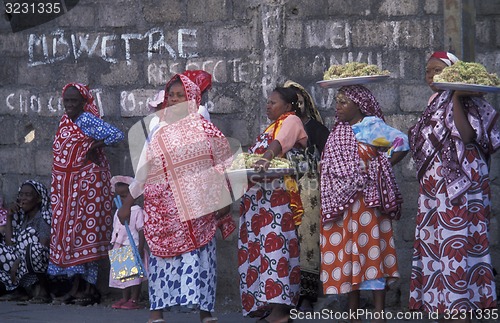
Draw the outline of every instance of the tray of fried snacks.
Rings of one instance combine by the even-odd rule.
[[[370,64],[357,62],[352,62],[341,65],[333,65],[324,73],[323,80],[316,83],[321,87],[327,88],[369,83],[378,82],[386,80],[390,77],[390,72],[386,70],[381,70],[378,66]]]
[[[229,175],[245,175],[248,177],[258,176],[261,177],[279,177],[296,174],[296,170],[290,161],[286,159],[277,157],[273,158],[270,162],[270,167],[265,171],[257,171],[252,167],[256,161],[262,158],[262,154],[241,153],[234,159],[230,168],[225,172]]]
[[[453,65],[444,68],[440,74],[434,76],[433,84],[436,88],[444,90],[469,91],[474,92],[500,92],[500,78],[494,73],[489,73],[484,66],[479,63],[459,61]]]

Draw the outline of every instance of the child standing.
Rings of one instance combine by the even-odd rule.
[[[113,309],[139,309],[143,307],[138,304],[140,294],[142,281],[147,281],[147,276],[124,282],[113,278],[110,272],[109,287],[122,289],[122,298],[118,301],[111,305]],[[142,255],[143,263],[147,263],[145,257],[147,257],[146,246],[143,229],[145,218],[145,214],[142,208],[137,205],[132,205],[129,228],[140,253]],[[113,223],[113,230],[111,243],[114,249],[130,244],[127,232],[125,227],[120,222],[115,212]],[[117,199],[123,200],[130,194],[129,189],[129,185],[134,178],[126,176],[115,176],[110,180]]]
[[[360,290],[372,290],[375,309],[379,314],[384,310],[385,298],[385,290],[388,284],[399,277],[391,221],[400,217],[402,199],[395,180],[391,165],[397,164],[409,150],[407,135],[385,124],[383,115],[377,100],[368,89],[360,85],[352,85],[340,88],[336,98],[336,121],[323,152],[321,166],[321,201],[322,223],[320,240],[321,248],[321,277],[325,294],[348,294],[349,309],[356,314],[359,307]],[[359,317],[350,322],[362,322]],[[371,322],[379,322],[384,320],[371,320]]]

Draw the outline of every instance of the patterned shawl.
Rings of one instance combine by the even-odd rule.
[[[198,248],[208,243],[214,236],[217,226],[221,228],[223,236],[227,236],[235,227],[230,214],[217,222],[213,212],[232,203],[224,171],[231,165],[232,157],[228,141],[217,127],[203,118],[197,113],[200,97],[200,89],[184,75],[175,75],[167,85],[166,90],[175,80],[180,79],[186,95],[189,114],[174,122],[162,122],[152,136],[147,149],[147,159],[150,165],[144,189],[144,208],[148,216],[145,226],[145,235],[150,249],[154,256],[172,257]],[[168,115],[168,111],[176,106],[167,106],[164,115]]]
[[[443,175],[447,183],[446,187],[449,198],[454,199],[460,196],[470,187],[472,179],[470,165],[464,160],[465,146],[455,125],[453,115],[452,91],[443,91],[430,103],[416,124],[409,131],[410,146],[416,166],[418,180],[422,178],[430,163],[438,152],[442,155],[444,171]],[[476,144],[487,157],[500,147],[500,130],[497,125],[498,113],[487,101],[479,97],[466,97],[462,99],[464,109],[467,113],[468,120],[476,133]]]
[[[338,219],[343,213],[355,200],[355,194],[362,192],[366,203],[370,207],[380,207],[382,212],[395,219],[399,219],[402,200],[402,197],[397,186],[390,162],[381,150],[375,159],[371,160],[367,170],[360,169],[360,158],[358,150],[358,144],[351,126],[346,122],[337,120],[326,144],[321,163],[321,201],[322,221],[324,222]],[[371,92],[363,86],[359,85],[341,87],[338,91],[343,93],[357,105],[365,116],[375,116],[384,120],[383,114],[379,104]]]

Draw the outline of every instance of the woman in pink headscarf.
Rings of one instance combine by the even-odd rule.
[[[53,215],[50,244],[50,260],[48,274],[56,276],[65,276],[73,278],[73,288],[61,301],[75,303],[82,305],[88,305],[99,301],[99,296],[95,286],[97,279],[97,260],[106,258],[111,234],[112,215],[111,210],[112,198],[110,188],[110,168],[102,147],[114,144],[122,140],[125,136],[120,130],[102,120],[89,88],[80,83],[69,83],[63,89],[63,101],[65,112],[61,119],[53,144],[53,159],[51,193],[51,200]]]
[[[355,313],[359,309],[360,290],[373,290],[375,311],[382,312],[385,306],[385,290],[388,284],[399,277],[391,220],[398,219],[400,215],[402,199],[391,166],[403,159],[409,149],[407,137],[404,133],[387,125],[378,102],[368,89],[360,85],[353,85],[340,88],[336,98],[337,117],[323,152],[321,163],[321,205],[322,223],[320,235],[321,263],[321,278],[325,294],[348,294],[350,310]],[[361,316],[351,321],[361,322]]]
[[[445,52],[436,52],[429,58],[426,68],[426,81],[435,92],[418,122],[409,130],[410,144],[420,186],[411,279],[409,309],[431,312],[440,312],[442,320],[450,319],[450,314],[454,313],[465,322],[470,322],[470,315],[462,316],[472,310],[492,308],[496,307],[496,293],[489,249],[488,232],[491,207],[490,201],[489,164],[490,155],[500,147],[500,133],[496,123],[499,114],[478,93],[459,91],[438,91],[432,84],[434,75],[439,74],[444,68],[453,64],[458,60],[453,54]]]
[[[224,170],[231,165],[232,157],[228,141],[217,127],[200,116],[197,112],[201,97],[199,87],[183,74],[175,74],[166,85],[164,102],[160,113],[158,126],[149,135],[145,151],[145,163],[137,170],[135,178],[129,187],[130,193],[123,201],[123,205],[118,212],[118,217],[122,223],[130,218],[131,208],[136,198],[144,195],[144,209],[147,215],[147,219],[144,224],[144,235],[150,251],[148,277],[150,309],[150,323],[164,323],[163,311],[174,306],[186,306],[199,309],[200,322],[217,322],[217,318],[211,316],[215,306],[216,280],[216,229],[220,226],[224,238],[236,228],[229,211],[230,197],[227,205],[219,197],[228,193]]]

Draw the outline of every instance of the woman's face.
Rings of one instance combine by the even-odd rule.
[[[339,92],[336,97],[336,105],[337,117],[339,121],[343,122],[347,122],[352,125],[363,119],[363,115],[357,104],[350,99],[343,93]]]
[[[74,121],[79,116],[84,112],[85,100],[78,90],[74,87],[69,87],[64,93],[63,98],[63,102],[66,113],[70,119]]]
[[[267,100],[266,109],[267,115],[270,120],[274,121],[278,119],[281,115],[292,110],[292,106],[291,104],[284,101],[279,93],[274,91],[269,96]]]
[[[304,115],[306,114],[305,109],[305,100],[303,96],[299,93],[297,93],[298,101],[298,106],[303,116]]]
[[[433,81],[433,77],[436,75],[440,74],[447,65],[442,61],[440,59],[434,58],[430,58],[426,65],[425,78],[426,82],[435,93],[439,90],[432,85]]]
[[[186,94],[183,86],[181,82],[176,82],[171,85],[171,86],[168,91],[167,102],[166,107],[170,106],[183,102],[187,101]]]
[[[24,212],[28,212],[38,207],[41,202],[41,199],[39,195],[33,187],[34,186],[28,185],[30,184],[26,184],[21,187],[20,193],[19,191],[18,196],[18,202],[19,206]]]

